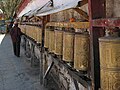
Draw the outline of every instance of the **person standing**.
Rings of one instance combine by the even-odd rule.
[[[7,33],[9,33],[12,27],[14,22],[11,21],[8,25],[7,31],[8,29]]]
[[[11,28],[10,33],[13,45],[14,56],[15,55],[18,57],[20,57],[20,47],[21,37],[22,33],[20,28],[18,27],[18,23],[16,22],[14,22],[14,27]]]

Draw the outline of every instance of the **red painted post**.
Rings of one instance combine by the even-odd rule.
[[[92,20],[101,18],[105,18],[105,0],[88,0],[89,11],[89,15],[90,29],[90,40],[91,38],[90,42],[91,40],[90,44],[91,50],[90,49],[91,53],[91,74],[93,86],[92,85],[93,90],[98,90],[100,87],[100,66],[99,53],[99,49],[98,38],[102,36],[101,33],[103,34],[104,33],[104,29],[100,27],[94,27],[92,21]]]

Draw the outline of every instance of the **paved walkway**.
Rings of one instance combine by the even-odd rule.
[[[47,90],[45,89],[40,85],[39,78],[39,69],[37,68],[31,68],[30,66],[30,62],[26,60],[24,54],[23,50],[21,50],[21,54],[20,58],[16,57],[13,53],[11,39],[9,35],[6,35],[2,42],[0,44],[0,90]]]

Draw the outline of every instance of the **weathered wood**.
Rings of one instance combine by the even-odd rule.
[[[43,78],[44,72],[43,74],[44,70],[43,66],[44,67],[43,65],[44,55],[44,40],[45,28],[45,21],[46,17],[44,15],[42,23],[42,43],[41,54],[40,67],[40,74],[41,72],[40,77],[40,83],[43,84]]]
[[[96,19],[92,20],[92,23],[94,27],[108,27],[106,28],[113,27],[120,27],[120,18],[105,18],[101,19]]]
[[[89,22],[50,22],[46,24],[46,27],[49,26],[64,27],[70,28],[68,27],[75,28],[89,28]]]
[[[83,0],[79,2],[78,5],[80,7],[88,3],[88,0]]]
[[[90,51],[91,59],[90,57],[91,67],[91,72],[90,70],[91,74],[93,90],[98,90],[100,87],[100,64],[99,55],[99,51],[98,38],[102,36],[101,33],[105,31],[104,30],[103,28],[99,28],[93,27],[92,19],[93,21],[93,19],[104,18],[106,16],[105,5],[105,0],[88,0],[89,12],[90,29]]]
[[[84,19],[88,21],[89,19],[89,15],[88,17],[87,13],[82,10],[78,8],[73,8],[73,10],[74,10],[80,14]]]
[[[57,59],[59,58],[54,58],[51,54],[50,57],[51,55],[51,60],[56,64],[54,65],[59,65],[65,68],[68,72],[71,77],[80,83],[85,87],[87,88],[91,87],[92,83],[91,85],[91,80],[87,77],[85,76],[84,72],[79,72],[79,73],[71,68],[71,67],[61,60]]]
[[[45,73],[43,78],[45,79],[48,75],[51,69],[54,64],[54,63],[53,61],[50,65],[50,67],[49,65]]]

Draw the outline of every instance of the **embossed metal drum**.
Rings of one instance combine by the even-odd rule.
[[[90,58],[90,47],[89,49],[90,44],[89,35],[79,34],[81,33],[77,33],[75,34],[74,47],[74,68],[78,70],[80,70],[87,71],[88,67],[88,61]]]
[[[54,30],[49,30],[49,52],[54,52],[55,48],[55,37]]]
[[[100,55],[100,61],[101,77],[101,90],[120,90],[120,38],[110,37],[103,37],[99,39],[99,43]]]
[[[60,55],[62,55],[63,47],[63,31],[61,30],[55,30],[55,54]]]
[[[63,34],[63,60],[67,62],[73,62],[73,58],[74,52],[73,54],[74,46],[74,33],[72,32],[66,32],[66,30]]]
[[[35,25],[35,29],[37,34],[37,42],[40,43],[42,42],[42,29],[36,26]]]
[[[28,25],[28,36],[32,38],[33,40],[33,31],[32,27]]]
[[[45,29],[45,45],[44,43],[45,48],[49,48],[49,30],[47,29]]]
[[[33,38],[36,42],[37,40],[37,29],[36,31],[35,26],[31,26],[32,28],[33,34]]]
[[[22,31],[25,35],[26,32],[26,25],[22,25],[23,30]]]
[[[28,37],[30,32],[29,31],[29,25],[26,25],[26,34]]]

